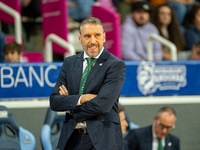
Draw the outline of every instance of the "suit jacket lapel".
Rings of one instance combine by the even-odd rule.
[[[84,89],[87,88],[87,87],[92,79],[95,77],[96,77],[96,76],[104,65],[109,56],[109,52],[104,48],[104,50],[98,59],[95,64],[92,68],[90,73],[89,74],[85,84]]]
[[[83,55],[84,53],[79,54],[81,55],[77,55],[77,59],[74,70],[75,72],[74,76],[75,75],[74,77],[76,78],[75,82],[76,81],[75,85],[76,83],[78,90],[80,88],[80,84],[82,75],[83,67]]]
[[[146,136],[145,140],[146,138],[145,142],[147,147],[146,146],[146,150],[152,150],[152,140],[153,142],[152,137],[152,126],[149,126],[147,129],[146,135],[144,136]]]
[[[171,150],[171,147],[173,143],[171,141],[168,135],[165,139],[165,150]]]

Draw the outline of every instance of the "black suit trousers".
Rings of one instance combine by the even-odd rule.
[[[72,134],[67,142],[64,150],[96,150],[93,145],[89,136],[89,134]]]

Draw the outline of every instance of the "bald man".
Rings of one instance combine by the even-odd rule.
[[[131,130],[125,138],[125,139],[128,144],[128,150],[180,150],[180,142],[178,138],[170,134],[170,131],[175,128],[176,117],[176,113],[174,109],[170,107],[162,107],[153,118],[153,125],[151,125],[147,127],[136,129]]]

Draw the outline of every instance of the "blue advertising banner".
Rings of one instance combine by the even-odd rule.
[[[137,62],[129,61],[125,61],[126,65],[126,76],[124,85],[121,94],[121,96],[147,96],[151,95],[156,96],[182,95],[200,95],[200,61],[179,61],[175,62],[171,61],[147,61]]]
[[[126,67],[126,75],[124,85],[122,89],[121,96],[147,96],[151,95],[156,96],[183,95],[200,95],[200,61],[179,61],[175,62],[169,61],[141,61],[143,62],[135,61],[125,61]],[[57,79],[63,62],[55,62],[51,63],[0,63],[0,99],[19,98],[46,98],[50,96]]]
[[[61,68],[62,63],[58,62],[60,63],[0,63],[0,80],[1,84],[0,89],[0,99],[7,98],[28,98],[45,97],[49,97],[56,82]]]

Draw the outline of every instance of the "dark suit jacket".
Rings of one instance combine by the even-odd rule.
[[[126,149],[131,150],[152,150],[152,137],[153,139],[152,130],[152,126],[149,126],[147,127],[136,129],[131,130],[125,138],[127,144]],[[178,138],[170,134],[168,134],[165,139],[165,150],[180,150],[180,142]]]
[[[85,94],[91,93],[92,94],[97,94],[97,97],[84,104],[80,106],[76,106],[79,98],[79,88],[82,74],[83,66],[83,52],[65,59],[63,64],[57,81],[52,93],[50,97],[50,105],[51,109],[55,111],[59,111],[74,110],[73,116],[67,113],[66,112],[66,116],[58,145],[58,148],[62,150],[73,131],[77,123],[81,121],[86,120],[87,127],[90,138],[94,146],[98,150],[119,150],[123,149],[123,140],[118,112],[118,99],[124,82],[125,76],[125,63],[121,60],[110,53],[104,48],[104,50],[95,64],[92,68],[90,73],[85,84],[83,92]],[[69,92],[68,96],[59,94],[59,88],[62,84],[66,86]]]

